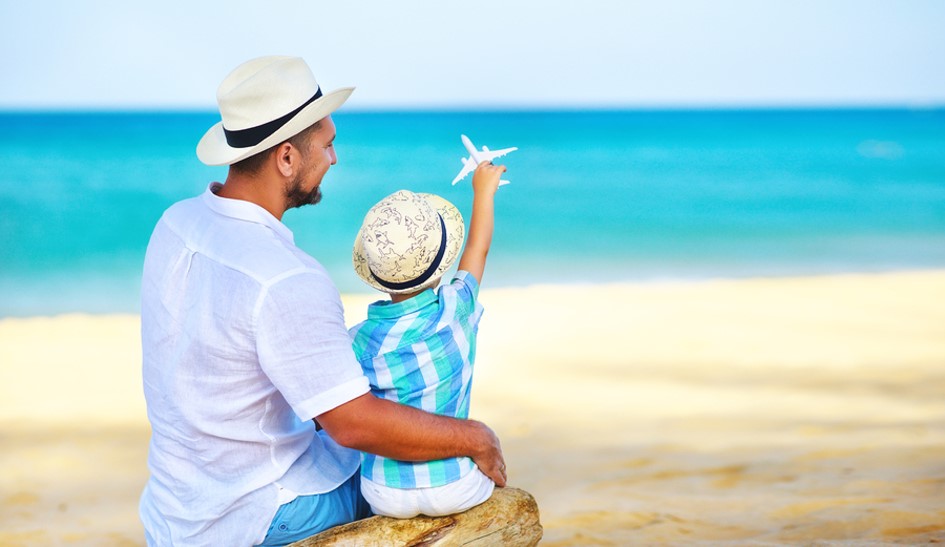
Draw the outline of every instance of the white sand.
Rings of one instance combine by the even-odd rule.
[[[597,545],[722,543],[731,545],[866,542],[872,544],[945,542],[945,272],[908,273],[646,285],[554,286],[482,291],[486,311],[480,333],[472,416],[490,424],[502,437],[512,484],[534,493],[541,507],[546,545]],[[75,316],[0,320],[0,545],[142,545],[136,500],[146,479],[147,424],[141,392],[137,316]],[[370,296],[345,297],[349,323],[360,319]]]

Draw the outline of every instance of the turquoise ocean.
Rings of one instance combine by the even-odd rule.
[[[468,179],[451,187],[464,154],[460,133],[489,148],[520,147],[504,159],[512,184],[498,190],[496,231],[485,279],[485,286],[783,276],[945,267],[945,110],[763,110],[381,112],[343,111],[336,114],[338,163],[325,178],[321,204],[288,212],[283,221],[293,230],[298,245],[324,263],[342,292],[369,292],[351,270],[350,247],[365,212],[378,199],[401,188],[440,194],[455,203],[468,219],[472,194]],[[79,313],[137,312],[141,264],[151,230],[165,208],[178,200],[200,194],[209,182],[224,180],[226,168],[202,166],[193,152],[198,139],[219,118],[212,112],[0,112],[0,317]]]

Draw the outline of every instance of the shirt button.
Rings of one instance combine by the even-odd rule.
[[[288,527],[285,523],[283,523],[279,525],[279,530],[284,531],[285,531],[289,528]]]

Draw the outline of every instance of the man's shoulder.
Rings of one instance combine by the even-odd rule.
[[[263,284],[267,284],[295,273],[309,273],[327,278],[327,273],[319,262],[265,225],[220,215],[208,210],[199,196],[177,202],[166,210],[161,221],[167,228],[177,236],[182,244],[193,252],[220,266],[250,277]]]
[[[307,283],[329,284],[333,285],[327,272],[319,262],[293,245],[269,234],[254,231],[242,240],[244,244],[237,247],[227,249],[224,254],[219,255],[219,259],[229,267],[236,269],[252,277],[262,284],[270,285],[297,280]]]

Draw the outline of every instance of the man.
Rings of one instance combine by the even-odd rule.
[[[267,57],[246,62],[227,76],[217,92],[222,121],[210,129],[197,146],[198,157],[206,164],[231,166],[224,184],[213,183],[202,195],[170,206],[155,228],[146,254],[142,285],[143,382],[152,432],[149,455],[150,477],[141,498],[140,512],[149,545],[281,545],[367,515],[358,488],[359,449],[397,460],[422,461],[467,455],[501,487],[505,482],[505,469],[497,437],[485,424],[433,415],[372,396],[351,348],[338,292],[320,264],[294,245],[292,233],[280,220],[286,209],[320,201],[322,177],[337,160],[333,145],[336,128],[330,116],[354,90],[348,87],[323,94],[305,62],[298,58]]]

